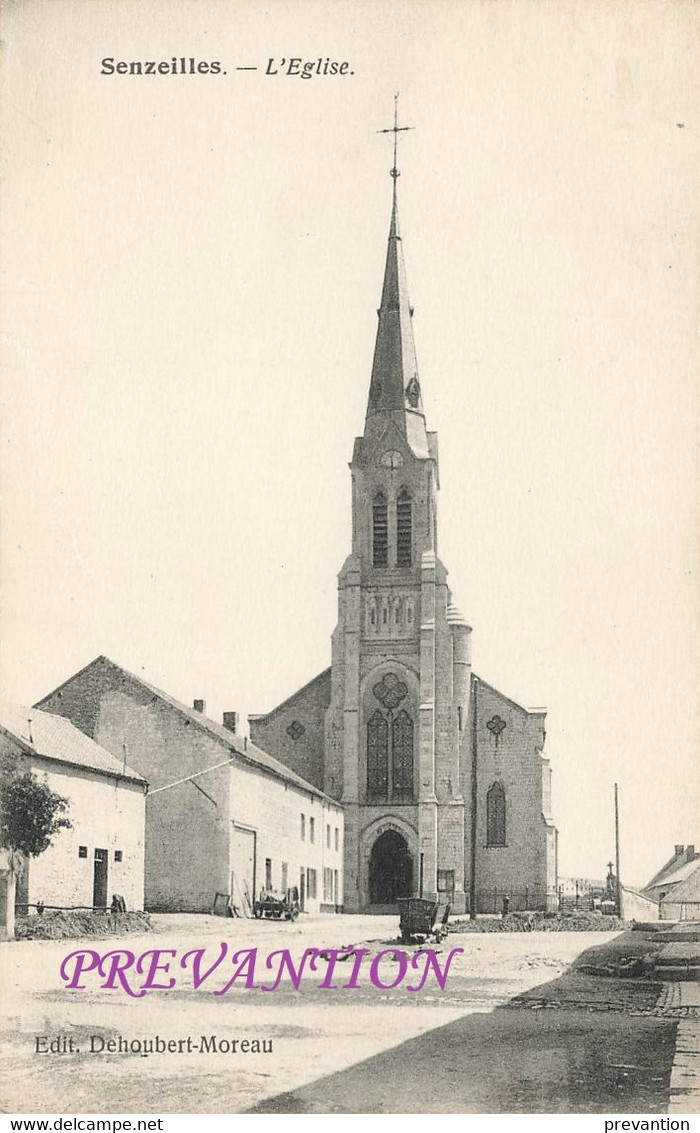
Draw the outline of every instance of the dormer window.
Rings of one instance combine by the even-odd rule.
[[[412,562],[412,511],[411,498],[407,490],[403,489],[398,496],[396,508],[397,526],[397,567],[410,567]]]
[[[380,492],[375,496],[373,503],[372,559],[374,567],[386,567],[388,563],[388,508],[386,496]]]

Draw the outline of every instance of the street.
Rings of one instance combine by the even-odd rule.
[[[401,987],[385,991],[367,984],[348,992],[318,989],[319,977],[304,980],[299,993],[287,982],[268,995],[238,986],[223,997],[212,996],[212,984],[151,992],[142,1000],[88,983],[85,990],[66,991],[58,976],[60,961],[77,947],[111,948],[213,948],[224,939],[240,948],[258,947],[263,954],[287,947],[296,958],[306,949],[396,941],[397,917],[305,917],[296,924],[233,920],[181,914],[153,917],[156,934],[95,940],[11,942],[3,946],[3,1110],[12,1112],[135,1113],[277,1111],[354,1112],[572,1112],[598,1109],[600,1093],[628,1104],[636,1089],[645,1110],[664,1110],[669,1068],[658,1070],[656,1050],[672,1051],[676,1022],[632,1014],[596,1014],[588,1009],[532,1010],[527,1002],[518,1010],[500,1010],[509,1002],[557,979],[581,952],[615,935],[598,933],[451,934],[439,953],[443,958],[452,946],[466,949],[453,963],[445,993],[434,982],[415,995]],[[602,1040],[607,1046],[607,1087],[600,1076],[594,1056]],[[60,1053],[44,1052],[53,1039]]]

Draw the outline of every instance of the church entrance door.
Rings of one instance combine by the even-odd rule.
[[[370,904],[393,904],[397,898],[408,897],[412,895],[413,864],[406,840],[401,834],[394,830],[386,830],[373,845],[370,859],[369,880]]]

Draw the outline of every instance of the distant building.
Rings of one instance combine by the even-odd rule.
[[[452,599],[446,568],[438,555],[438,434],[428,431],[417,364],[396,199],[396,169],[394,191],[384,278],[363,435],[355,440],[352,462],[352,547],[338,577],[338,621],[332,637],[331,666],[269,713],[250,717],[251,736],[280,760],[344,805],[346,830],[346,910],[393,907],[397,898],[418,894],[448,899],[457,912],[473,903],[477,911],[500,911],[506,895],[512,908],[555,908],[557,901],[557,832],[551,815],[550,764],[544,752],[546,711],[525,708],[471,672],[471,628]],[[465,520],[462,538],[474,539]],[[497,475],[497,459],[486,475]]]
[[[601,899],[607,889],[604,881],[581,877],[560,877],[558,881],[559,897],[565,899],[582,899],[589,900],[593,898]]]
[[[225,713],[223,725],[206,718],[204,701],[196,700],[192,709],[103,657],[99,657],[41,701],[41,707],[64,716],[114,754],[127,753],[129,762],[150,781],[146,809],[145,906],[150,911],[211,911],[216,892],[230,894],[233,904],[245,915],[261,889],[299,888],[303,908],[308,912],[333,911],[343,905],[343,809],[319,789],[237,733],[237,713]]]
[[[0,707],[0,754],[19,770],[31,770],[54,791],[68,799],[71,829],[62,829],[53,836],[50,847],[36,857],[25,860],[15,897],[19,906],[42,904],[49,906],[106,908],[115,892],[124,897],[128,909],[142,909],[144,897],[144,862],[145,778],[130,767],[126,761],[93,741],[66,719],[37,709],[5,704]]]

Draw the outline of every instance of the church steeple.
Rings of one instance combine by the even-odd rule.
[[[394,126],[384,132],[394,134],[394,163],[391,173],[393,180],[392,208],[384,277],[365,425],[365,439],[372,439],[384,432],[389,420],[394,421],[416,456],[427,457],[429,453],[412,326],[412,310],[409,300],[398,215],[396,148],[397,134],[411,127],[398,127],[395,98]]]

